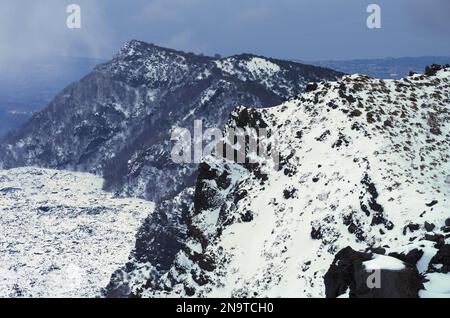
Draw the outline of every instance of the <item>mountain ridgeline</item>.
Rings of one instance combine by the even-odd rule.
[[[172,162],[170,156],[171,145],[170,134],[174,127],[194,128],[194,120],[203,120],[204,126],[222,128],[234,108],[239,105],[258,107],[274,106],[304,91],[308,83],[336,79],[343,74],[328,69],[245,54],[226,58],[215,58],[180,52],[133,40],[126,43],[112,61],[98,66],[87,76],[63,90],[44,110],[36,114],[21,128],[3,138],[0,148],[0,166],[6,169],[23,166],[35,166],[95,173],[105,178],[104,188],[123,196],[139,196],[156,202],[195,182],[196,165],[177,165]]]

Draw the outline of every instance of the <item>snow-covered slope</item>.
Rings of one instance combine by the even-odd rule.
[[[447,247],[449,243],[450,187],[450,69],[436,70],[430,75],[413,75],[398,81],[373,79],[359,75],[346,76],[339,81],[311,85],[306,93],[277,107],[268,109],[248,109],[242,106],[232,113],[228,127],[268,127],[278,142],[277,150],[281,153],[280,170],[274,170],[268,165],[240,164],[209,156],[200,167],[194,197],[186,216],[186,240],[173,265],[161,279],[147,276],[148,281],[142,283],[143,274],[138,284],[132,278],[137,272],[127,273],[126,285],[136,294],[142,296],[176,296],[325,297],[324,277],[338,251],[348,246],[356,250],[382,248],[385,253],[407,252],[416,248],[424,253],[417,264],[417,270],[430,278],[421,295],[436,292],[449,295],[447,289],[432,284],[436,281],[447,281],[450,268]],[[147,244],[151,245],[156,236],[147,235]],[[141,275],[146,264],[141,264]]]
[[[114,199],[112,195],[101,190],[103,179],[88,174],[29,168],[21,168],[0,172],[0,297],[99,297],[101,289],[107,284],[113,271],[126,261],[135,241],[134,235],[144,219],[153,209],[153,203],[134,199]]]

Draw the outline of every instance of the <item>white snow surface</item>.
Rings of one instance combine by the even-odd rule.
[[[280,81],[280,74],[282,79],[288,70],[282,68],[271,60],[267,58],[255,56],[249,56],[244,59],[239,59],[236,57],[230,57],[220,60],[213,61],[217,67],[227,74],[235,76],[244,81],[249,80],[259,80],[267,88],[276,92],[281,88],[286,89],[292,97],[293,93],[292,89]],[[306,80],[300,77],[301,80],[305,82],[305,87],[307,83]]]
[[[420,291],[420,298],[450,298],[450,274],[434,273],[429,273],[426,278],[430,281],[425,284],[425,290]]]
[[[363,263],[366,270],[371,271],[378,270],[382,270],[399,271],[404,269],[405,267],[404,263],[396,258],[382,255],[378,255],[376,254],[372,260]]]
[[[109,193],[102,191],[102,179],[91,174],[31,168],[20,168],[7,171],[0,171],[0,297],[101,297],[101,289],[107,285],[112,273],[121,265],[126,262],[135,242],[135,234],[142,221],[153,211],[154,203],[136,199],[116,199]]]

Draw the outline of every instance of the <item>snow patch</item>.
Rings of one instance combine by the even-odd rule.
[[[421,298],[450,298],[450,274],[434,273],[430,273],[425,278],[430,281],[424,284],[425,290],[421,290],[419,294]]]
[[[406,268],[403,262],[395,258],[387,256],[381,255],[376,254],[372,260],[363,263],[367,271],[381,270],[400,271]]]

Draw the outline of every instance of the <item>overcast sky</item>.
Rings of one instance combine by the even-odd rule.
[[[30,59],[37,55],[48,54],[110,58],[126,40],[137,39],[177,49],[208,54],[220,53],[226,55],[246,52],[281,58],[298,59],[308,61],[317,60],[436,55],[450,56],[450,0],[225,0],[28,0],[0,0],[0,60],[8,62],[20,56]],[[380,4],[382,11],[382,28],[375,30],[366,27],[366,8],[369,3]],[[82,29],[68,29],[66,25],[66,7],[73,2],[81,6]]]

